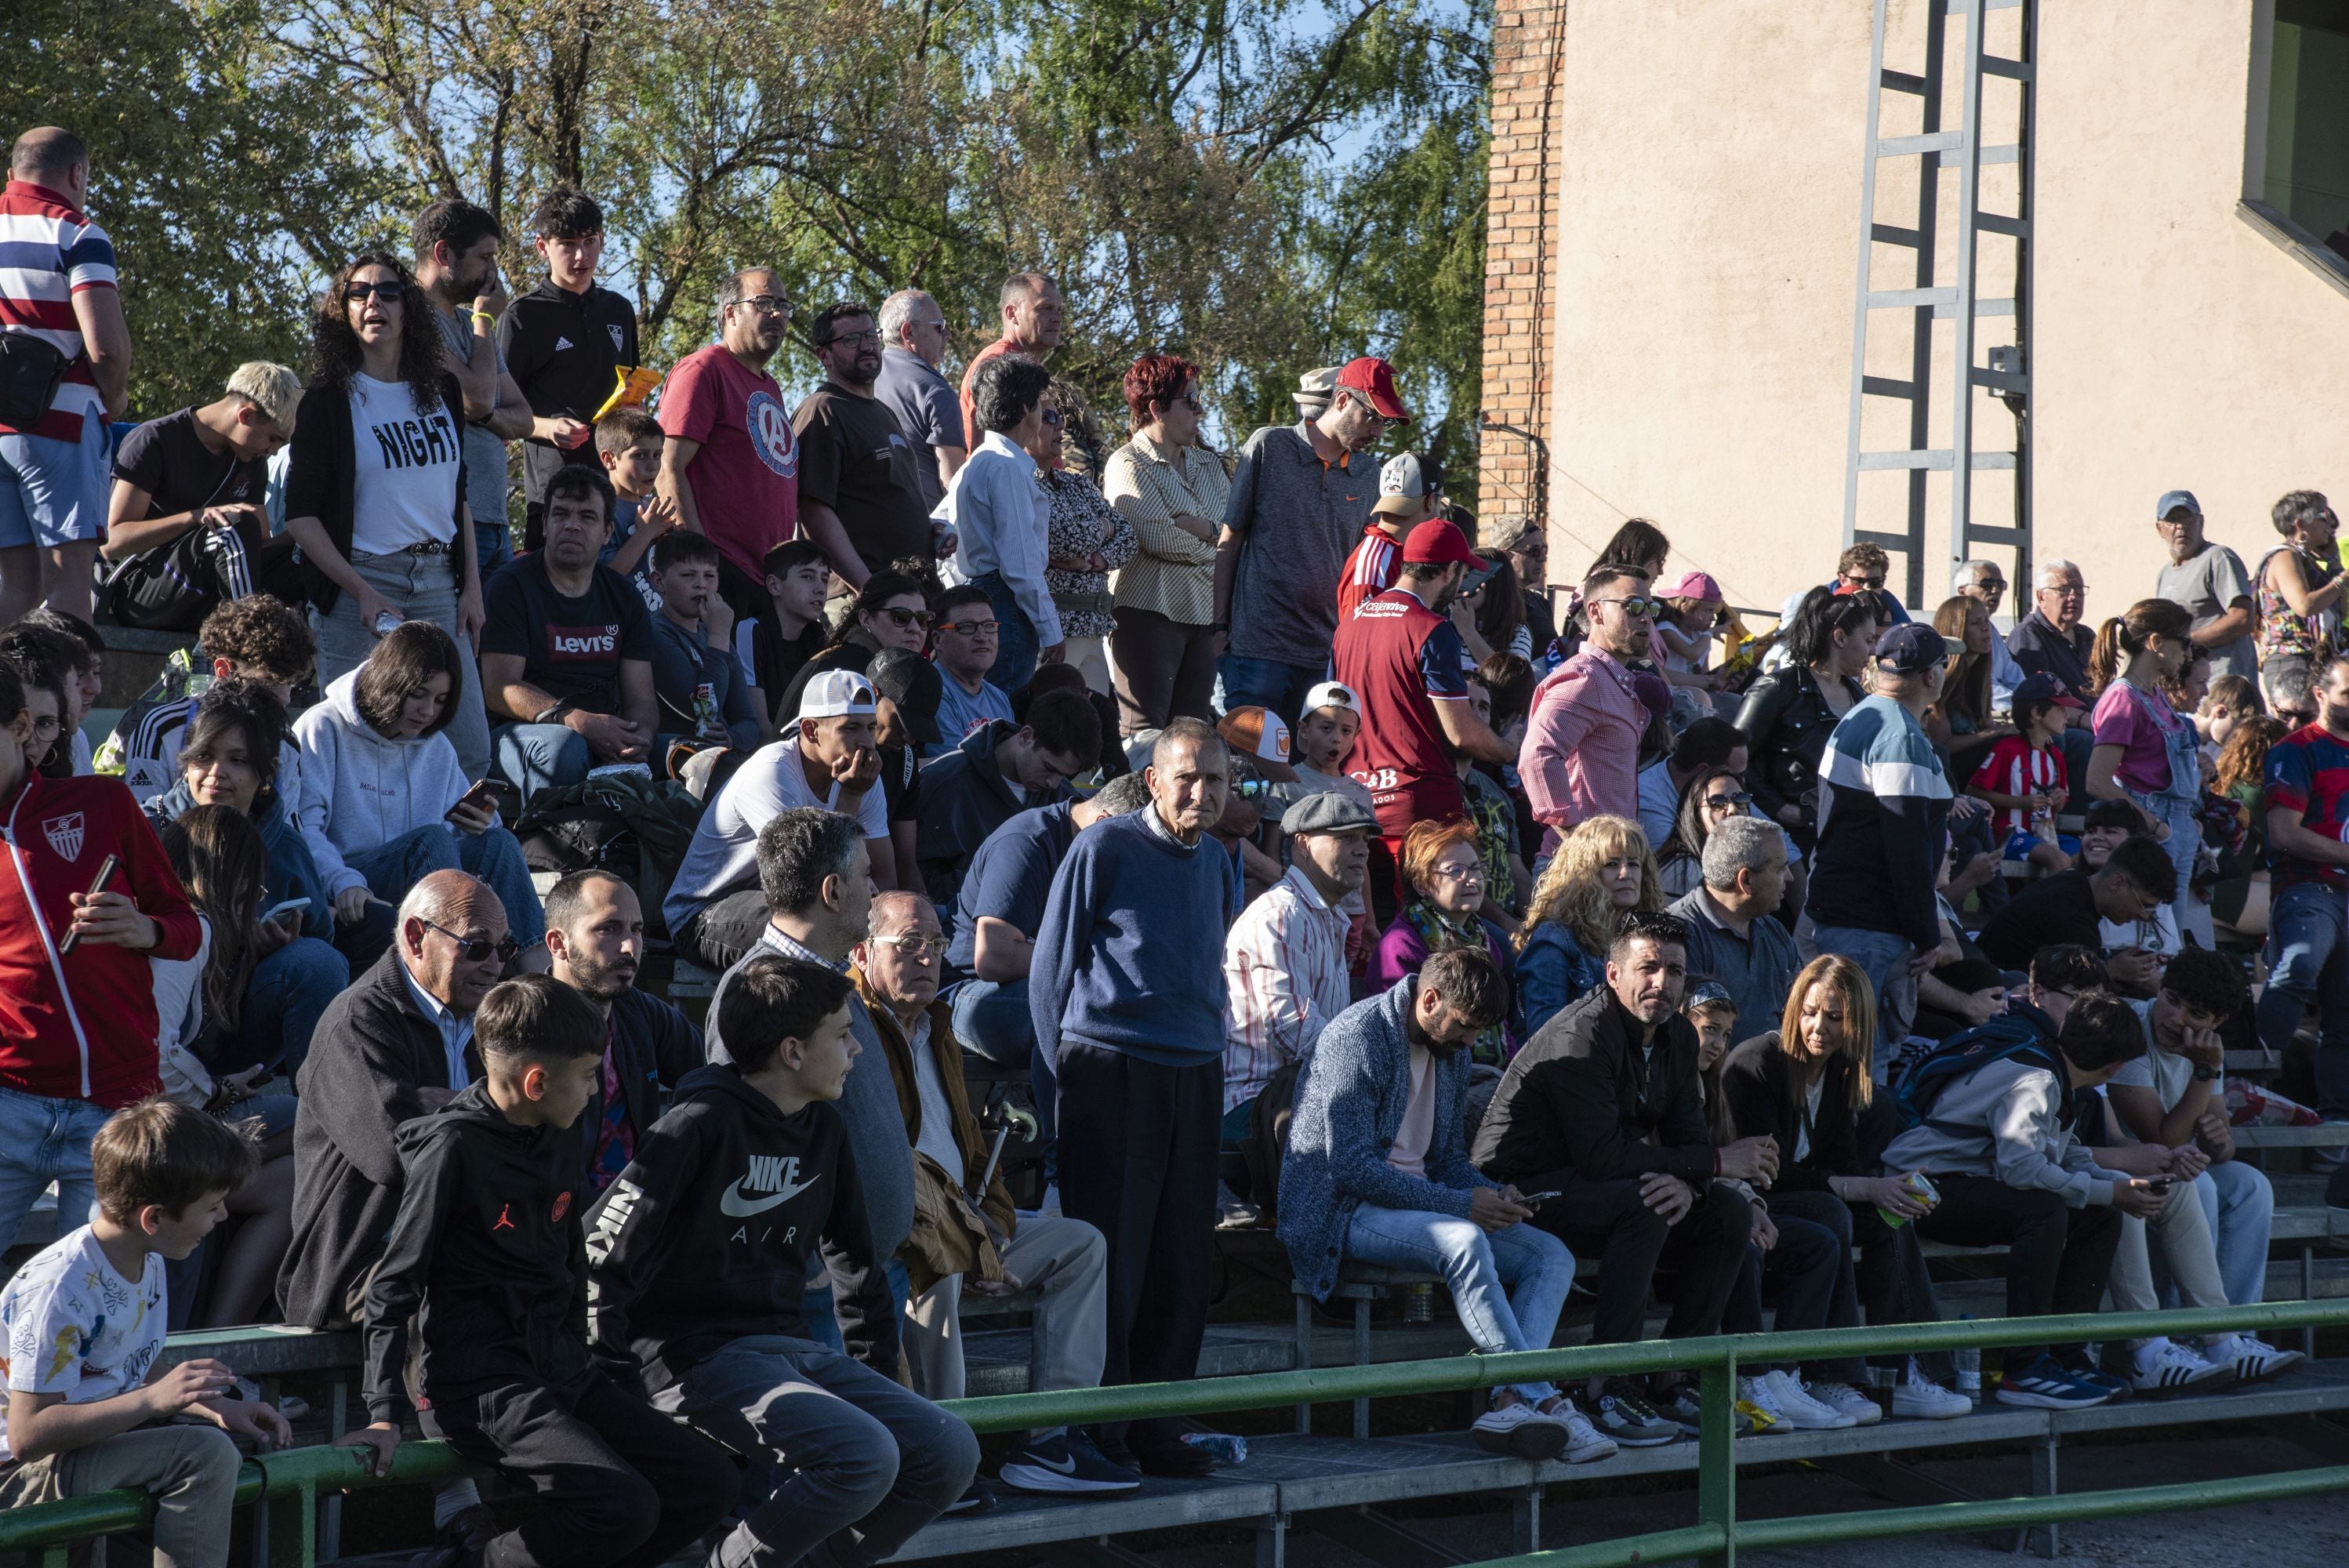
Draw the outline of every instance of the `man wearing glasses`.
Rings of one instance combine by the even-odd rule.
[[[1590,632],[1580,648],[1537,687],[1517,765],[1536,819],[1548,827],[1542,851],[1548,852],[1564,831],[1595,815],[1607,814],[1637,820],[1640,746],[1651,712],[1638,696],[1627,660],[1646,655],[1657,606],[1644,574],[1619,567],[1602,567],[1583,582],[1581,592]]]
[[[800,448],[778,384],[766,368],[783,343],[792,308],[776,273],[758,267],[729,277],[719,284],[716,302],[719,341],[695,352],[671,370],[657,413],[665,434],[658,491],[675,508],[682,527],[709,536],[722,552],[720,594],[738,617],[754,612],[766,553],[797,532]]]
[[[2003,573],[1995,562],[1982,559],[1961,562],[1952,573],[1952,593],[1978,601],[1993,620],[1992,630],[1992,680],[1993,702],[1996,710],[2004,711],[2009,707],[2013,692],[2026,674],[2013,657],[2006,636],[1994,621],[2008,586]]]
[[[1337,591],[1346,554],[1360,539],[1378,496],[1378,469],[1370,451],[1391,428],[1409,418],[1386,361],[1365,356],[1340,370],[1331,403],[1318,418],[1292,426],[1261,428],[1247,438],[1228,490],[1215,574],[1216,624],[1226,634],[1220,665],[1226,709],[1260,705],[1295,727],[1305,693],[1326,676],[1338,624]]]
[[[933,557],[935,531],[924,497],[915,448],[890,407],[875,396],[875,383],[884,365],[881,334],[867,305],[843,301],[824,308],[810,324],[810,342],[828,380],[798,407],[792,425],[800,448],[800,506],[803,531],[824,549],[834,571],[859,589],[870,574],[905,558]]]
[[[1899,591],[1889,589],[1889,562],[1885,551],[1874,543],[1857,542],[1845,549],[1838,559],[1837,573],[1832,583],[1823,585],[1839,594],[1870,591],[1879,593],[1891,612],[1895,624],[1906,623],[1910,617],[1899,601]],[[1787,597],[1782,604],[1781,625],[1790,625],[1801,603],[1812,590],[1804,587]]]
[[[1010,722],[1014,717],[1009,696],[987,678],[997,660],[1000,625],[985,589],[968,583],[947,589],[936,602],[937,614],[930,654],[943,678],[944,692],[938,711],[939,740],[925,749],[925,761],[947,755],[970,735],[996,722]]]
[[[2034,611],[2018,623],[2008,642],[2017,664],[2026,674],[2045,674],[2081,706],[2067,709],[2067,727],[2061,738],[2069,777],[2085,780],[2093,740],[2093,713],[2096,694],[2087,670],[2095,635],[2083,623],[2085,592],[2083,575],[2075,564],[2061,559],[2044,562],[2035,575]]]
[[[968,451],[961,403],[954,387],[936,369],[949,346],[949,331],[936,300],[923,290],[906,289],[892,294],[883,301],[879,319],[883,353],[874,394],[895,416],[916,452],[916,475],[926,511],[935,510]]]

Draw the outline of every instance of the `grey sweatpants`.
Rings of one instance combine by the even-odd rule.
[[[152,1530],[155,1568],[224,1568],[229,1553],[233,1503],[241,1458],[230,1435],[214,1426],[175,1424],[126,1431],[89,1446],[17,1465],[0,1477],[0,1511],[124,1488],[147,1491],[157,1503]]]
[[[1053,1215],[1021,1216],[1003,1259],[1005,1270],[1025,1286],[1040,1288],[1042,1294],[1033,1311],[1029,1388],[1032,1391],[1096,1387],[1100,1383],[1106,1351],[1106,1244],[1099,1230],[1081,1221]],[[905,1353],[914,1387],[932,1400],[959,1399],[966,1394],[963,1334],[958,1319],[961,1275],[945,1277],[908,1305],[903,1329]],[[1038,1438],[1057,1434],[1059,1428],[1035,1433]]]

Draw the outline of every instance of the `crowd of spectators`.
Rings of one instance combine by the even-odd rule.
[[[629,300],[597,283],[603,215],[582,191],[551,191],[528,221],[543,280],[510,298],[498,221],[453,198],[418,215],[409,251],[342,258],[313,309],[310,371],[243,365],[215,400],[116,432],[132,351],[78,138],[47,128],[16,140],[0,229],[0,779],[15,877],[0,883],[0,1247],[54,1185],[59,1235],[0,1293],[11,1370],[0,1501],[148,1486],[172,1562],[222,1563],[233,1449],[287,1440],[284,1417],[212,1359],[147,1377],[165,1326],[274,1321],[362,1334],[369,1464],[387,1464],[411,1417],[532,1499],[498,1515],[462,1480],[436,1492],[438,1548],[452,1564],[652,1563],[721,1530],[712,1563],[879,1562],[940,1511],[986,1503],[973,1435],[935,1403],[964,1392],[963,1315],[977,1299],[1022,1299],[1034,1388],[1191,1378],[1206,1330],[1219,1227],[1268,1231],[1317,1297],[1359,1264],[1434,1274],[1480,1351],[1550,1346],[1581,1258],[1596,1263],[1594,1341],[1635,1340],[1661,1293],[1667,1338],[1938,1317],[1920,1240],[2006,1247],[2009,1315],[2259,1300],[2272,1191],[2235,1152],[2224,1043],[2313,1044],[2311,1116],[2349,1122],[2349,683],[2333,511],[2310,490],[2277,503],[2278,544],[2248,573],[2183,490],[2159,498],[2155,593],[2092,628],[2077,565],[2040,562],[2029,614],[2002,632],[1999,566],[1967,561],[1931,618],[1911,617],[1867,543],[1789,603],[1766,655],[1655,523],[1631,520],[1558,594],[1539,525],[1481,533],[1426,452],[1377,453],[1413,416],[1388,363],[1368,356],[1302,378],[1297,419],[1212,449],[1195,364],[1153,353],[1126,371],[1123,443],[1050,364],[1072,304],[1040,273],[1005,281],[998,335],[946,377],[957,326],[918,288],[799,315],[773,269],[744,265],[718,283],[711,343],[649,378]],[[1473,1429],[1495,1451],[1581,1462],[1695,1429],[1694,1385],[1670,1375],[1495,1389]],[[2296,1357],[2234,1336],[2009,1351],[1996,1398],[2049,1409],[2273,1375]],[[1951,1365],[1932,1357],[1750,1364],[1736,1390],[1742,1434],[1962,1415]],[[1024,1433],[999,1480],[1038,1492],[1113,1492],[1219,1462],[1188,1422],[1157,1419]],[[93,622],[195,634],[93,751],[82,733],[109,656]],[[698,1025],[638,979],[699,966],[714,990]],[[1007,1181],[1004,1100],[1033,1108],[1036,1164]],[[2269,939],[2257,1007],[2220,935]],[[804,349],[823,380],[789,407],[777,356]]]

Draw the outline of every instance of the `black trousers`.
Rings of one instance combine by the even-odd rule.
[[[423,1418],[429,1434],[442,1437],[465,1457],[492,1467],[533,1494],[539,1505],[520,1525],[492,1540],[483,1555],[485,1568],[655,1568],[730,1514],[736,1496],[740,1473],[732,1456],[710,1439],[657,1410],[596,1371],[574,1384],[516,1382],[462,1396],[437,1398]]]
[[[1794,1216],[1825,1228],[1836,1234],[1847,1258],[1855,1245],[1861,1256],[1848,1281],[1870,1326],[1935,1322],[1940,1316],[1916,1226],[1889,1227],[1872,1203],[1854,1204],[1823,1190],[1772,1191],[1768,1202],[1774,1217]],[[1930,1352],[1919,1356],[1920,1369],[1929,1377],[1945,1380],[1954,1373],[1947,1352]],[[1871,1357],[1873,1364],[1897,1370],[1905,1364],[1905,1357]],[[1858,1318],[1837,1315],[1829,1320],[1834,1326],[1857,1322]]]
[[[1925,1239],[1961,1245],[2007,1245],[2007,1316],[2087,1314],[2098,1311],[2122,1230],[2120,1212],[2108,1207],[2071,1208],[2053,1191],[2011,1188],[1992,1176],[1934,1176],[1942,1202],[1911,1224]],[[2003,1351],[2008,1367],[2023,1367],[2045,1349],[2063,1354],[2079,1348],[2072,1346],[2012,1346]]]
[[[1185,1380],[1195,1377],[1207,1315],[1213,1271],[1222,1082],[1220,1057],[1180,1068],[1146,1062],[1105,1047],[1063,1036],[1057,1058],[1059,1178],[1063,1213],[1101,1230],[1107,1246],[1105,1386]]]
[[[756,946],[770,920],[763,894],[756,888],[725,895],[706,905],[672,934],[678,954],[723,974]]]
[[[1858,1326],[1858,1310],[1853,1287],[1848,1240],[1839,1240],[1834,1231],[1783,1210],[1774,1194],[1769,1209],[1777,1229],[1777,1243],[1766,1252],[1749,1244],[1723,1314],[1722,1332],[1732,1334],[1762,1333],[1765,1286],[1777,1304],[1776,1328],[1790,1332]],[[1807,1364],[1812,1377],[1854,1383],[1865,1381],[1862,1365],[1855,1358],[1819,1359]],[[1795,1370],[1796,1363],[1775,1358],[1740,1363],[1740,1371]]]
[[[1671,1276],[1665,1287],[1673,1304],[1664,1337],[1697,1337],[1721,1333],[1723,1312],[1746,1254],[1751,1229],[1751,1208],[1744,1197],[1726,1185],[1707,1181],[1697,1188],[1697,1201],[1678,1224],[1670,1224],[1641,1201],[1640,1179],[1591,1181],[1568,1179],[1558,1198],[1539,1210],[1532,1222],[1557,1236],[1580,1256],[1599,1253],[1598,1308],[1590,1343],[1630,1343],[1640,1339],[1647,1304],[1660,1271]]]

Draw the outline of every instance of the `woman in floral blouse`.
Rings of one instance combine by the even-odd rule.
[[[1066,642],[1065,661],[1084,675],[1088,686],[1104,696],[1112,694],[1107,640],[1113,625],[1108,575],[1133,557],[1136,547],[1132,525],[1110,505],[1090,480],[1053,465],[1060,449],[1062,419],[1057,397],[1048,401],[1036,457],[1041,485],[1050,500],[1046,589],[1051,594]]]

